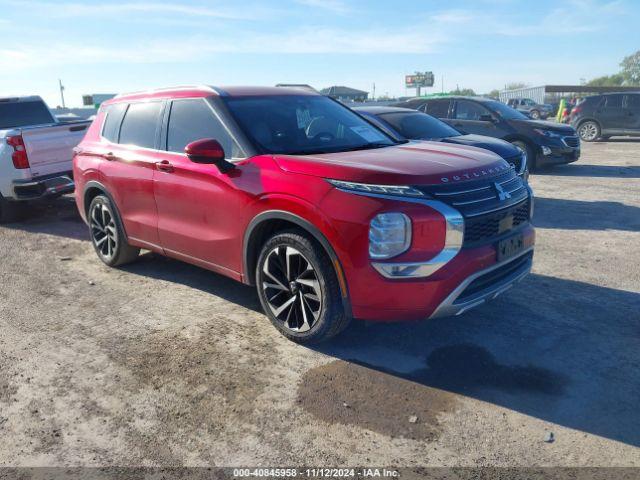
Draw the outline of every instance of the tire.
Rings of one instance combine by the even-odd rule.
[[[259,255],[256,271],[256,285],[261,304],[267,316],[279,332],[292,341],[303,344],[320,343],[333,337],[345,329],[350,320],[344,308],[337,276],[330,259],[321,246],[304,232],[297,230],[288,230],[275,235],[265,242]]]
[[[89,226],[91,240],[96,253],[102,262],[111,267],[116,267],[130,263],[137,259],[141,249],[129,245],[126,240],[121,224],[121,220],[116,208],[106,195],[98,195],[91,202],[87,215]]]
[[[527,168],[529,172],[533,172],[537,167],[536,162],[536,157],[535,150],[526,142],[522,140],[511,140],[510,143],[526,153],[527,157]]]
[[[0,223],[7,223],[14,222],[20,219],[22,212],[22,206],[17,202],[12,202],[7,200],[0,194]]]
[[[537,120],[541,118],[541,115],[539,111],[534,109],[535,110],[531,110],[529,113],[530,118],[534,120]]]
[[[583,141],[588,142],[596,141],[601,135],[601,131],[600,127],[598,123],[592,120],[589,120],[582,123],[578,126],[578,134]]]

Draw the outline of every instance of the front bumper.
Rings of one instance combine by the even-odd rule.
[[[570,146],[566,144],[564,140],[554,140],[553,143],[544,144],[538,147],[538,151],[535,165],[540,166],[566,164],[576,162],[579,158],[581,153],[579,140],[576,146]]]
[[[14,195],[14,200],[33,200],[70,193],[74,191],[75,186],[71,171],[66,173],[34,178],[27,181],[17,180],[12,183]]]

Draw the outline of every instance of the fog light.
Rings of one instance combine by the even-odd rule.
[[[369,254],[372,259],[387,259],[405,252],[409,248],[411,241],[411,222],[408,216],[399,212],[379,214],[370,221],[369,236]]]
[[[552,154],[552,149],[546,146],[543,146],[541,147],[543,155],[547,156]]]

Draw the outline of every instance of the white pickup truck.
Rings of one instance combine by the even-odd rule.
[[[59,195],[73,191],[72,163],[73,149],[83,138],[90,121],[59,123],[39,96],[22,97],[0,98],[0,223],[15,220],[21,204],[27,201]]]

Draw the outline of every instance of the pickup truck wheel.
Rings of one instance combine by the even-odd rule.
[[[530,118],[536,120],[540,119],[541,115],[539,111],[534,109],[535,110],[531,110],[529,113]]]
[[[7,200],[0,194],[0,223],[8,223],[18,221],[22,212],[21,205]]]
[[[320,245],[299,231],[286,231],[271,237],[264,245],[259,256],[256,272],[256,284],[262,307],[273,324],[284,336],[298,343],[317,343],[328,340],[339,333],[348,325],[350,318],[346,315],[342,302],[340,289],[336,273],[330,260]]]
[[[578,133],[580,137],[583,141],[590,142],[597,140],[600,136],[601,132],[600,127],[595,121],[586,121],[578,126]]]
[[[107,265],[111,267],[115,267],[129,263],[135,260],[139,255],[140,249],[129,245],[126,241],[124,233],[121,227],[120,219],[117,211],[107,196],[99,195],[94,198],[89,207],[88,218],[90,233],[93,246],[99,258]]]

